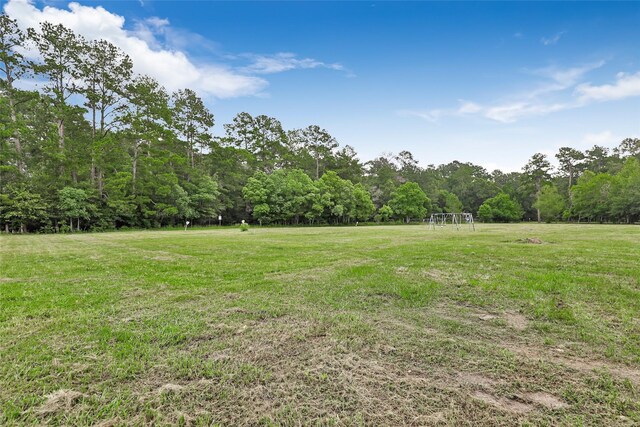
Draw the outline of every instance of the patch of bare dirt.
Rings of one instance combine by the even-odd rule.
[[[174,261],[178,258],[172,255],[158,255],[156,256],[146,256],[145,259],[156,261]]]
[[[530,321],[523,315],[519,313],[515,312],[507,312],[503,314],[508,325],[512,328],[521,331],[526,329]]]
[[[459,275],[455,273],[442,270],[438,269],[426,269],[421,272],[422,276],[430,279],[435,281],[439,283],[449,283],[456,282],[461,283],[465,280]]]
[[[527,345],[509,344],[504,347],[512,352],[529,359],[546,361],[550,363],[563,365],[578,371],[587,372],[591,372],[595,370],[604,370],[619,378],[625,378],[640,386],[640,369],[636,369],[601,360],[590,360],[574,358],[566,355],[564,349],[556,349],[553,353],[544,349],[532,347]]]
[[[521,414],[525,414],[535,410],[532,405],[513,399],[503,397],[499,397],[484,391],[476,391],[470,395],[476,399],[504,411]]]
[[[84,396],[82,393],[72,390],[62,389],[48,395],[47,394],[47,399],[43,405],[38,408],[38,413],[47,414],[54,413],[63,410],[68,411]]]
[[[568,406],[567,404],[558,398],[548,393],[542,392],[536,392],[534,393],[530,393],[524,394],[524,398],[534,403],[542,406],[552,410],[562,409]]]
[[[493,387],[496,383],[496,381],[478,374],[462,372],[458,374],[458,381],[462,384],[483,387],[488,388]]]
[[[157,394],[174,393],[181,391],[184,387],[180,385],[177,384],[167,383],[158,388],[156,391]]]
[[[519,243],[532,244],[542,244],[543,242],[542,240],[536,237],[529,237],[531,238],[527,238],[518,240]]]
[[[405,266],[398,266],[395,270],[396,274],[403,275],[409,272],[409,268]]]
[[[94,425],[96,426],[93,427],[113,427],[122,423],[120,419],[115,418],[113,419],[105,420]]]

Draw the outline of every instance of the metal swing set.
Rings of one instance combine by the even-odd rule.
[[[475,226],[473,216],[471,213],[466,213],[435,213],[430,216],[429,223],[429,229],[433,230],[437,227],[444,227],[448,225],[455,226],[456,230],[459,230],[461,226],[467,225],[469,230],[475,231]]]

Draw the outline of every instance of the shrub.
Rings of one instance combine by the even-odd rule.
[[[240,230],[243,232],[248,231],[249,229],[249,225],[243,220],[240,226]]]

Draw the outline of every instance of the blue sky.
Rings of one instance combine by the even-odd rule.
[[[4,10],[26,27],[45,19],[64,23],[89,38],[105,37],[130,53],[140,72],[152,74],[171,90],[184,86],[195,88],[204,98],[216,116],[215,134],[240,111],[275,116],[289,129],[317,123],[338,138],[340,143],[353,145],[365,161],[385,152],[411,151],[422,165],[446,163],[453,160],[470,161],[491,169],[519,170],[535,151],[553,155],[560,146],[568,145],[584,149],[596,144],[614,147],[625,137],[640,137],[640,2],[342,2],[91,1],[78,2],[10,0],[2,2]]]

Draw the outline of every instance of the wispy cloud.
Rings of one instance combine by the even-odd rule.
[[[563,35],[567,33],[567,31],[561,31],[557,33],[550,37],[542,37],[540,41],[543,45],[547,46],[549,45],[553,45],[557,44],[562,37]]]
[[[311,58],[298,58],[294,53],[284,52],[271,55],[245,54],[244,56],[251,60],[251,64],[243,68],[245,72],[260,74],[268,74],[277,73],[297,69],[307,69],[324,68],[339,71],[344,71],[345,69],[340,63],[327,63]]]
[[[583,107],[594,102],[610,101],[635,96],[640,96],[640,72],[633,74],[618,73],[616,80],[613,84],[594,85],[590,83],[581,83],[589,72],[604,65],[604,60],[593,63],[569,68],[549,67],[532,70],[524,70],[528,74],[542,78],[543,82],[537,84],[527,91],[513,94],[495,103],[482,103],[466,100],[460,100],[457,107],[445,109],[417,110],[406,109],[398,111],[398,115],[418,117],[433,123],[437,122],[445,117],[478,117],[501,123],[511,123],[523,118],[550,114],[565,110]]]
[[[575,92],[582,102],[595,101],[604,101],[617,100],[630,97],[640,96],[640,71],[634,74],[618,73],[616,77],[616,81],[612,84],[596,85],[589,83],[585,83],[577,86]]]

